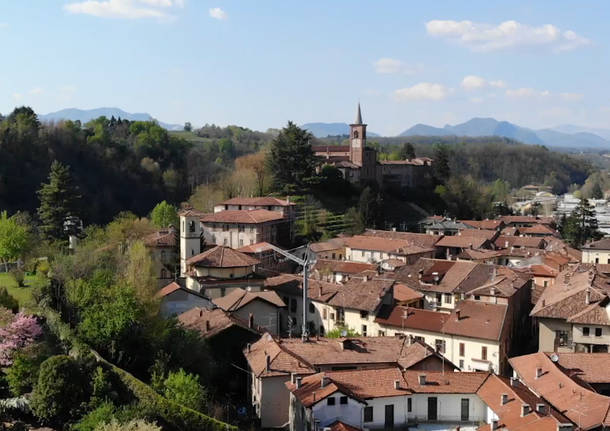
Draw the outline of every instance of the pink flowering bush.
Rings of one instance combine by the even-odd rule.
[[[26,315],[18,312],[8,324],[0,329],[0,366],[11,366],[13,355],[17,350],[30,346],[42,333],[42,329],[35,316]]]

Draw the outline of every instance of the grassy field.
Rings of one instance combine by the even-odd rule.
[[[43,276],[25,276],[25,287],[19,287],[12,274],[8,273],[0,273],[0,287],[5,287],[10,295],[14,297],[18,301],[21,308],[27,308],[28,306],[33,304],[32,294],[34,290],[45,285],[49,281]]]

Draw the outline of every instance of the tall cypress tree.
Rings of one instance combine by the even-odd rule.
[[[43,236],[47,239],[64,239],[64,234],[63,223],[68,216],[78,216],[78,202],[81,197],[78,192],[78,188],[74,184],[69,167],[55,160],[51,165],[48,182],[42,184],[38,194],[40,202],[38,213],[41,223],[40,230]]]
[[[273,141],[268,155],[267,162],[268,167],[273,176],[273,182],[275,190],[287,193],[292,193],[304,190],[310,185],[311,179],[315,172],[316,160],[310,141],[313,137],[310,133],[291,122],[288,122],[287,126],[281,130],[279,134]]]

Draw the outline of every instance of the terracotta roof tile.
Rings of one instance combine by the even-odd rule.
[[[329,429],[330,427],[330,431],[361,431],[361,428],[358,428],[345,423],[341,421],[337,420],[328,426]]]
[[[244,253],[250,254],[254,254],[261,253],[268,251],[272,251],[271,244],[267,242],[261,242],[257,243],[238,248],[237,251]]]
[[[226,311],[230,312],[238,310],[253,301],[260,300],[278,307],[285,307],[286,305],[275,291],[250,292],[240,288],[238,288],[233,290],[225,296],[219,298],[213,299],[214,304]]]
[[[496,230],[502,227],[505,223],[501,220],[461,220],[462,223],[477,229],[483,229]]]
[[[329,271],[332,273],[355,274],[360,273],[367,270],[377,270],[377,265],[365,263],[349,261],[345,261],[328,259],[318,259],[314,267],[315,270],[322,271]]]
[[[175,281],[173,281],[158,291],[155,295],[157,297],[164,297],[178,290],[182,289],[182,287]]]
[[[364,280],[351,279],[347,283],[338,285],[338,289],[334,296],[327,301],[328,304],[338,307],[374,312],[380,305],[384,296],[390,292],[394,284],[393,280],[378,279],[368,280]]]
[[[576,377],[587,383],[610,383],[610,353],[555,353],[558,358],[558,364],[564,373],[571,377]],[[553,354],[547,353],[548,357]]]
[[[216,246],[204,252],[190,258],[186,262],[188,266],[210,267],[217,268],[243,267],[256,265],[260,263],[258,260],[246,254],[240,252],[229,247],[221,246]]]
[[[500,236],[495,240],[495,244],[497,248],[524,247],[530,248],[543,249],[546,244],[544,239],[539,237],[533,237],[511,236]]]
[[[432,248],[443,236],[437,235],[431,235],[419,233],[389,231],[368,229],[361,235],[383,238],[409,241],[411,245],[413,245],[424,248]]]
[[[178,316],[178,321],[187,328],[198,331],[204,338],[208,338],[213,337],[230,328],[236,326],[256,334],[256,330],[248,327],[247,323],[225,311],[219,308],[210,310],[199,308],[194,308],[183,313]]]
[[[394,300],[398,302],[409,302],[421,299],[425,296],[420,292],[411,288],[404,284],[398,283],[394,285]]]
[[[526,216],[525,216],[503,216],[498,219],[507,224],[516,223],[523,224],[527,223],[532,224],[545,224],[550,225],[554,223],[554,219],[551,217]]]
[[[483,237],[469,236],[457,235],[452,236],[445,236],[440,240],[436,243],[436,247],[464,248],[471,248],[475,249],[486,248],[484,247],[490,248],[490,244],[489,240]]]
[[[484,372],[433,372],[425,371],[407,370],[403,373],[409,389],[414,393],[434,393],[457,394],[475,394],[491,373]],[[425,376],[425,384],[420,384],[420,376]]]
[[[200,218],[202,223],[230,223],[253,224],[263,223],[273,221],[282,220],[284,217],[283,213],[279,211],[271,211],[264,209],[256,209],[254,210],[228,210],[204,215]]]
[[[162,229],[144,237],[143,240],[144,244],[149,247],[176,247],[177,243],[177,239],[176,230],[173,228],[169,228],[167,229]]]
[[[575,424],[580,424],[581,428],[586,430],[598,427],[610,425],[608,414],[610,406],[610,398],[596,393],[578,384],[559,369],[546,354],[540,352],[532,354],[516,357],[509,359],[509,363],[522,381],[537,394],[548,401],[554,408],[561,412]],[[537,369],[541,369],[541,374],[537,376]]]
[[[525,431],[529,430],[544,431],[557,431],[559,424],[571,423],[568,419],[551,406],[543,399],[534,394],[525,386],[516,380],[511,381],[505,378],[494,375],[490,375],[477,391],[478,396],[498,417],[498,429],[514,431]],[[529,405],[531,412],[526,415],[522,415],[522,406],[525,404]],[[545,404],[547,413],[539,413],[536,407],[541,404]],[[507,402],[502,404],[502,394],[507,394]]]
[[[603,238],[603,239],[586,244],[582,247],[583,249],[602,250],[610,250],[610,238]]]
[[[281,295],[282,294],[296,295],[301,296],[302,294],[302,285],[303,277],[295,274],[281,274],[274,277],[270,277],[265,280],[265,288],[276,291]],[[317,280],[310,278],[309,282],[308,297],[313,300],[325,302],[334,296],[341,286],[340,284]]]
[[[558,235],[557,231],[551,228],[547,225],[537,224],[531,227],[526,227],[520,228],[520,232],[525,235],[536,235],[534,234],[543,235]]]
[[[498,230],[476,229],[466,229],[460,231],[456,236],[467,237],[484,238],[491,241],[495,239],[499,234]]]
[[[443,332],[449,334],[496,341],[500,340],[506,316],[507,309],[506,305],[475,301],[465,300],[457,303],[449,318],[443,326]]]
[[[428,310],[402,306],[391,306],[387,305],[382,307],[374,321],[382,325],[398,328],[415,329],[441,333],[444,323],[451,317],[448,313],[444,313]]]
[[[285,351],[275,339],[269,334],[264,334],[261,339],[251,345],[249,351],[248,348],[244,349],[244,354],[249,365],[255,376],[259,377],[288,376],[292,373],[303,375],[312,374],[316,371],[312,366],[303,360]],[[269,368],[267,368],[267,357],[269,357]]]
[[[345,245],[345,238],[333,238],[323,242],[312,243],[309,247],[312,252],[317,253],[339,249],[343,248]]]

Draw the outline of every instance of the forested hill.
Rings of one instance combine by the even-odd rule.
[[[593,169],[589,163],[575,156],[550,150],[543,146],[522,144],[512,139],[500,137],[454,137],[408,136],[410,137],[380,138],[369,139],[368,145],[379,149],[381,159],[400,160],[400,149],[405,142],[413,144],[417,156],[433,158],[437,144],[447,145],[449,152],[449,166],[453,174],[470,175],[476,180],[485,183],[492,182],[499,178],[509,183],[511,187],[518,188],[528,184],[543,184],[550,185],[556,193],[564,193],[571,184],[583,184]],[[337,142],[328,138],[327,142]]]
[[[36,192],[47,178],[52,161],[57,160],[69,166],[82,196],[82,217],[86,223],[107,223],[120,211],[131,211],[140,215],[146,215],[155,204],[163,200],[178,203],[186,199],[194,187],[203,182],[216,180],[219,175],[233,169],[233,161],[238,156],[256,151],[271,139],[269,135],[234,126],[223,128],[208,126],[194,132],[170,133],[154,122],[131,121],[101,117],[83,125],[78,122],[67,121],[54,124],[41,124],[33,110],[19,107],[5,118],[0,117],[0,209],[10,211],[25,210],[34,215],[39,204]]]

